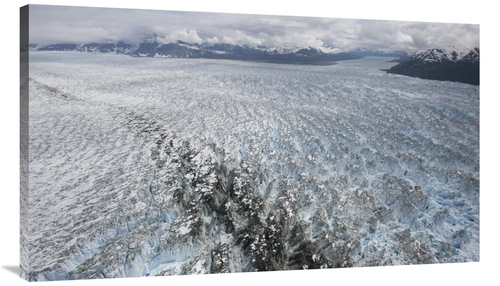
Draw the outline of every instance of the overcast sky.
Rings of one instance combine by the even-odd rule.
[[[123,40],[133,44],[141,43],[146,35],[154,33],[162,36],[161,41],[165,43],[180,40],[195,43],[221,43],[263,45],[269,47],[284,46],[326,46],[339,48],[345,50],[356,48],[373,48],[385,50],[411,49],[418,50],[435,47],[452,46],[479,47],[479,25],[465,24],[383,21],[369,20],[304,17],[273,16],[193,12],[123,9],[30,5],[30,42],[39,44],[58,43],[78,43],[116,41]]]

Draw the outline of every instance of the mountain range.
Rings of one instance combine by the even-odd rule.
[[[427,79],[460,82],[475,85],[479,85],[479,48],[469,49],[462,47],[447,47],[443,48],[434,48],[418,52],[412,55],[400,58],[399,63],[387,70],[388,73],[397,74]]]
[[[74,51],[100,53],[104,53],[125,54],[140,57],[192,58],[230,59],[235,60],[257,61],[279,63],[306,64],[324,65],[333,64],[335,61],[360,58],[366,56],[360,51],[342,51],[338,49],[325,47],[299,47],[295,46],[291,48],[285,47],[265,47],[261,46],[239,45],[224,43],[209,44],[205,43],[200,44],[196,43],[190,43],[178,40],[172,43],[163,43],[157,35],[150,35],[145,38],[143,42],[135,46],[122,41],[117,42],[77,44],[71,43],[39,45],[35,44],[30,45],[29,50],[48,51]]]

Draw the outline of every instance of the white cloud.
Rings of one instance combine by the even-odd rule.
[[[237,31],[228,31],[229,36],[224,36],[222,40],[223,43],[234,44],[244,44],[255,45],[259,45],[263,44],[263,42],[261,38],[254,36],[239,30],[235,30]]]
[[[198,35],[196,30],[175,30],[177,31],[170,32],[167,36],[163,37],[163,42],[160,44],[169,43],[173,43],[177,41],[178,40],[191,43],[201,43],[203,42],[202,38]]]
[[[217,37],[213,37],[211,38],[207,37],[206,39],[205,37],[205,42],[209,44],[214,44],[219,43],[219,39]]]

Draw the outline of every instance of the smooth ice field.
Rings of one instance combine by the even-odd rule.
[[[128,56],[66,52],[29,52],[29,75],[24,87],[29,86],[29,176],[28,225],[21,233],[28,246],[21,254],[31,262],[22,269],[24,277],[35,281],[51,280],[257,271],[479,261],[479,86],[427,80],[387,74],[379,69],[389,67],[388,58],[369,58],[343,62],[330,66],[285,65],[225,60],[140,58]]]

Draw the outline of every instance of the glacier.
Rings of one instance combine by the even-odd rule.
[[[372,59],[368,68],[359,63],[364,59],[341,62],[332,66],[287,65],[226,60],[141,58],[115,55],[68,52],[30,52],[29,59],[29,178],[28,223],[24,225],[26,257],[21,263],[22,277],[31,281],[195,274],[460,262],[479,261],[479,87],[462,83],[434,81],[389,74],[377,69]]]

